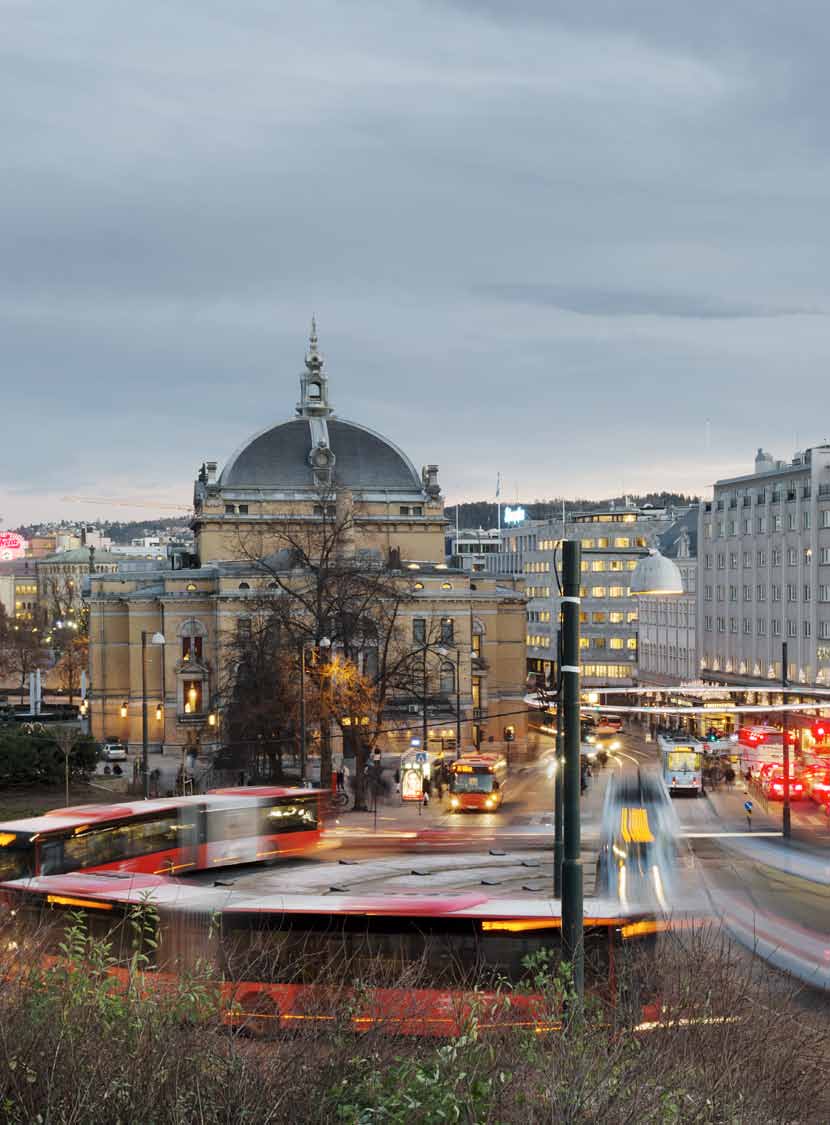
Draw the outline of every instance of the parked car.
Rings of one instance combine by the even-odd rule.
[[[817,804],[822,805],[826,804],[830,795],[830,767],[825,764],[813,764],[806,766],[802,774],[806,795],[813,799]]]
[[[762,779],[762,790],[769,799],[784,800],[784,775],[782,770],[774,770]],[[790,773],[790,800],[798,800],[804,797],[804,785],[800,777],[797,777]]]
[[[103,744],[100,753],[101,760],[108,762],[123,761],[127,761],[127,750],[122,744],[110,742]]]

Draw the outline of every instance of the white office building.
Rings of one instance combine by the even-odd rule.
[[[715,482],[713,499],[701,504],[699,516],[698,637],[700,670],[704,680],[750,685],[760,680],[781,680],[783,641],[788,643],[788,677],[793,684],[830,685],[830,445],[824,444],[796,454],[790,462],[777,461],[759,449],[752,474]]]

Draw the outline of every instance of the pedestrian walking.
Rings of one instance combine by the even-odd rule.
[[[341,766],[336,772],[336,787],[338,792],[345,792],[345,776],[343,767]]]

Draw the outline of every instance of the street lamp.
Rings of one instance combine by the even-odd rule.
[[[141,635],[141,664],[142,686],[142,760],[143,792],[144,800],[149,798],[148,742],[148,727],[146,673],[146,653],[147,643],[161,647],[166,643],[163,634],[157,631],[151,634],[146,631],[142,630]]]
[[[306,652],[309,647],[305,641],[301,641],[299,646],[300,652],[300,777],[301,784],[305,778],[307,733],[306,726],[305,687],[306,659]],[[316,646],[327,651],[331,646],[331,640],[327,637],[322,637]],[[322,715],[321,717],[321,734],[322,732]],[[321,787],[323,782],[321,773]]]
[[[631,574],[629,593],[637,596],[663,596],[682,595],[684,591],[682,576],[676,564],[652,547],[647,555],[639,560]]]
[[[460,682],[460,650],[456,648],[456,653],[454,662],[454,668],[456,703],[456,713],[455,717],[456,733],[456,761],[461,757],[461,725]],[[439,655],[443,658],[451,657],[451,651],[441,646],[438,650]],[[475,652],[470,655],[475,656]]]
[[[563,814],[563,842],[561,914],[563,951],[572,968],[572,977],[578,1005],[581,1006],[584,992],[584,965],[583,874],[580,854],[581,850],[580,800],[581,794],[579,660],[581,544],[579,540],[563,540],[562,547],[563,579],[559,708],[562,712],[564,765],[562,782]]]

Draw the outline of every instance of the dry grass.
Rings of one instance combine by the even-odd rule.
[[[582,1014],[567,1008],[567,972],[537,961],[526,987],[542,991],[550,1019],[564,1019],[564,1032],[544,1036],[515,1032],[482,1036],[473,1018],[461,1039],[445,1043],[372,1033],[356,1038],[345,1019],[324,1031],[279,1031],[265,1041],[223,1027],[209,973],[198,967],[171,989],[156,989],[140,948],[151,939],[140,918],[121,937],[122,962],[127,964],[126,987],[114,987],[107,973],[113,950],[75,930],[65,939],[64,958],[54,968],[42,969],[43,933],[16,934],[18,949],[10,948],[11,929],[0,934],[3,987],[0,996],[0,1121],[11,1123],[159,1123],[401,1123],[600,1123],[612,1125],[676,1122],[746,1125],[829,1121],[830,1107],[824,1088],[828,1056],[827,1016],[809,1013],[803,994],[735,951],[718,931],[706,928],[662,936],[656,954],[633,958],[621,971],[621,1001],[612,1009],[592,999]],[[432,984],[424,966],[396,967],[363,962],[336,966],[299,964],[303,977],[328,983],[349,973],[411,990]],[[642,999],[657,990],[663,998],[662,1027],[634,1031]]]

